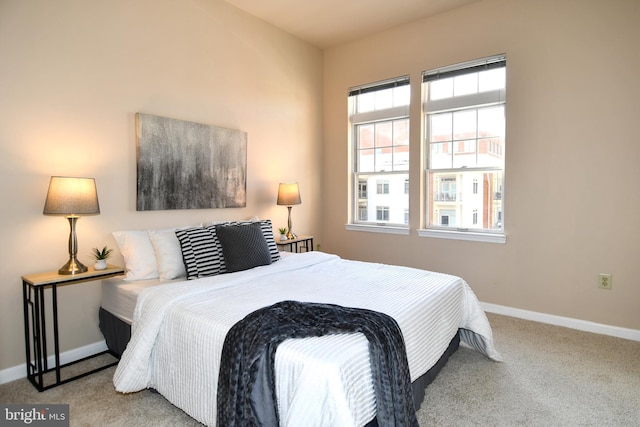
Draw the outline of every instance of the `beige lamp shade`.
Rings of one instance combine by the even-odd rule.
[[[43,212],[46,215],[61,215],[66,216],[95,215],[100,213],[99,203],[96,188],[95,179],[91,178],[81,178],[53,176],[51,178]]]
[[[280,183],[278,192],[277,201],[277,205],[291,206],[294,205],[301,204],[301,200],[299,190],[298,183]]]

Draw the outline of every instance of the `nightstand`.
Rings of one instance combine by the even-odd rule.
[[[299,253],[313,251],[313,236],[306,236],[302,235],[293,239],[289,239],[284,241],[280,240],[275,240],[279,250],[283,251]]]
[[[68,366],[108,353],[108,350],[61,365],[60,360],[58,312],[57,287],[104,279],[124,274],[124,269],[118,266],[108,265],[106,270],[96,270],[90,266],[87,272],[70,275],[61,275],[56,271],[22,276],[23,292],[24,322],[27,378],[40,392],[116,365],[117,361],[65,379],[61,379],[61,369]],[[51,314],[53,323],[54,357],[54,366],[49,367],[47,347],[47,329],[45,307],[45,289],[51,289]],[[45,386],[44,374],[55,371],[55,382]]]

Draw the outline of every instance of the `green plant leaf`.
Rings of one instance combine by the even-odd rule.
[[[110,249],[106,246],[101,250],[97,248],[93,248],[91,253],[91,257],[96,260],[107,260],[111,255],[114,249]]]

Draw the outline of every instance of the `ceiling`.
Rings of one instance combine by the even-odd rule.
[[[326,48],[354,40],[372,34],[465,5],[479,1],[479,0],[284,0],[224,0],[228,3],[320,48]]]

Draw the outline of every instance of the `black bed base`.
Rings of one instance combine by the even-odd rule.
[[[108,311],[100,307],[99,312],[99,327],[105,339],[109,352],[117,358],[121,357],[131,337],[131,326]]]
[[[424,374],[418,378],[412,383],[414,405],[416,411],[419,410],[425,395],[425,390],[428,385],[433,382],[439,372],[445,365],[451,355],[458,349],[460,340],[460,335],[458,331],[450,342],[446,350],[441,356],[434,366],[433,366]]]
[[[126,347],[131,335],[131,326],[109,312],[100,307],[99,312],[99,327],[103,334],[110,353],[116,357],[120,358]],[[420,407],[424,398],[426,387],[434,380],[438,373],[444,366],[449,358],[459,347],[460,337],[458,332],[450,342],[448,347],[433,367],[412,383],[414,406],[417,411]],[[377,426],[377,422],[374,418],[366,427],[373,427]]]

